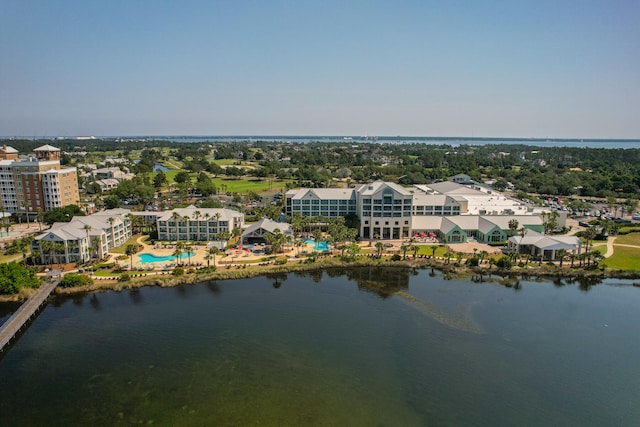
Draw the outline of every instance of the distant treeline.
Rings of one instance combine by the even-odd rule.
[[[431,145],[420,143],[346,142],[304,142],[252,141],[239,142],[207,141],[177,143],[165,140],[107,140],[4,140],[6,144],[26,153],[43,144],[52,144],[66,152],[84,151],[97,154],[107,151],[126,156],[133,150],[145,150],[142,163],[162,160],[161,155],[150,148],[170,148],[170,155],[181,161],[185,169],[197,172],[205,170],[215,174],[226,172],[238,175],[246,174],[262,178],[271,176],[297,180],[297,185],[319,187],[330,185],[332,178],[347,179],[354,183],[379,179],[396,181],[404,185],[420,184],[443,180],[460,173],[467,174],[476,181],[495,180],[494,187],[499,191],[512,185],[519,192],[566,196],[640,198],[640,148],[594,148],[533,146],[526,144],[453,145]],[[251,161],[259,167],[249,169],[232,167],[223,171],[209,160],[212,156],[216,159],[232,159],[241,162]]]

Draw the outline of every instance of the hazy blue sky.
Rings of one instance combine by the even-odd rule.
[[[0,0],[0,135],[32,136],[85,135],[249,134],[276,135],[388,135],[640,138],[640,0],[464,1],[353,1],[259,1]]]

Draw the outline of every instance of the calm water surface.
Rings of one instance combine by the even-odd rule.
[[[497,425],[638,425],[640,418],[640,340],[638,336],[640,289],[613,279],[597,285],[542,281],[521,281],[508,284],[449,279],[428,270],[366,269],[295,274],[167,288],[152,288],[87,295],[51,302],[16,343],[0,357],[0,425],[183,425],[338,425],[342,426]],[[5,305],[0,314],[5,319],[9,310]]]

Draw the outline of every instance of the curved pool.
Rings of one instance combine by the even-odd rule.
[[[314,249],[320,251],[324,251],[329,250],[328,244],[327,241],[321,241],[317,242],[313,239],[309,239],[304,241],[304,243],[308,244],[312,244],[314,245]]]
[[[174,255],[160,256],[150,253],[142,253],[138,255],[140,259],[140,263],[151,263],[162,262],[173,261],[177,258]],[[193,252],[183,252],[181,256],[181,260],[188,259],[190,255],[192,257],[196,254]]]

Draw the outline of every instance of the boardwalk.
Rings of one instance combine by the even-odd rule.
[[[19,308],[0,328],[0,353],[4,350],[6,345],[15,337],[26,323],[37,311],[55,288],[60,281],[56,280],[54,281],[49,281],[40,286],[36,293],[23,304]]]

